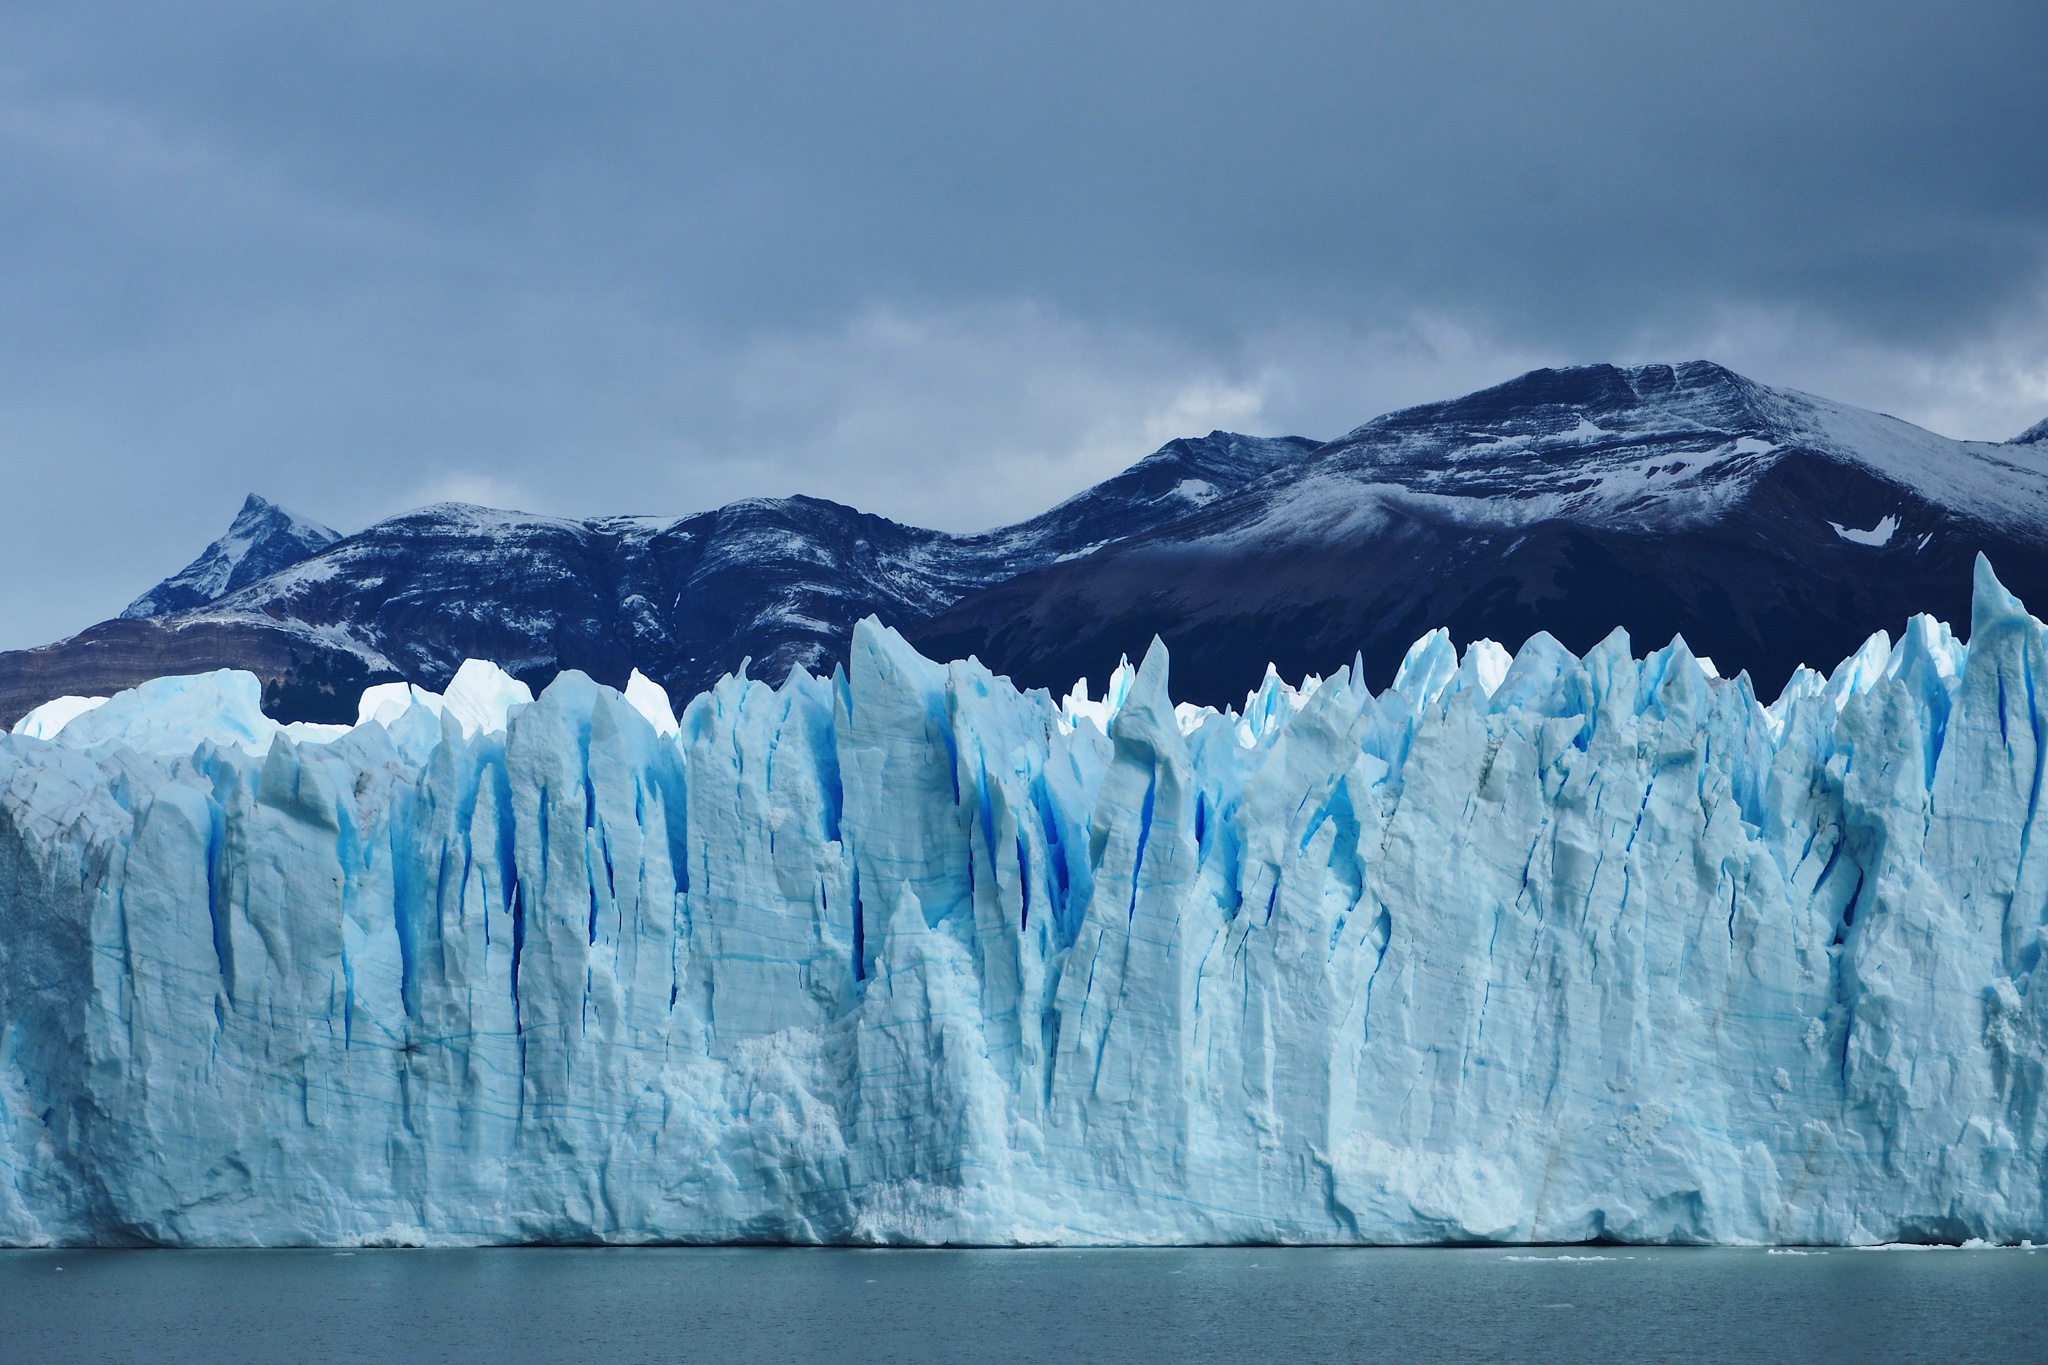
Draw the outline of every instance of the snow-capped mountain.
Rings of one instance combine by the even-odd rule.
[[[778,682],[795,665],[830,671],[862,615],[916,622],[997,581],[1151,530],[1316,448],[1306,439],[1265,440],[1215,432],[1208,438],[1173,442],[1124,473],[1020,525],[976,536],[958,536],[905,525],[816,498],[752,499],[673,522],[627,517],[574,521],[445,504],[386,520],[214,605],[210,616],[313,624],[372,666],[438,687],[465,657],[496,659],[519,676],[541,683],[566,666],[621,684],[635,666],[682,695],[691,695],[750,658],[756,671]]]
[[[1619,624],[1647,647],[1682,633],[1691,647],[1771,696],[1799,663],[1838,656],[1916,612],[1964,618],[1972,556],[1982,549],[2021,594],[2048,601],[2048,422],[2007,444],[1956,442],[1887,416],[1757,384],[1714,364],[1538,370],[1488,391],[1381,416],[1331,443],[1218,434],[1170,443],[1111,480],[1021,524],[969,537],[925,530],[813,498],[755,499],[674,521],[627,517],[575,521],[448,504],[415,511],[337,540],[252,498],[228,536],[117,619],[46,648],[0,655],[0,723],[60,694],[102,695],[158,675],[240,666],[265,679],[265,704],[283,720],[347,720],[364,685],[400,678],[438,689],[465,657],[496,659],[536,688],[567,667],[620,686],[635,667],[685,697],[743,663],[771,681],[843,660],[854,621],[874,613],[937,658],[975,656],[1025,685],[1066,689],[1079,675],[1099,679],[1158,634],[1173,648],[1182,697],[1218,705],[1243,697],[1272,661],[1286,674],[1326,673],[1362,652],[1366,678],[1384,687],[1410,640],[1433,626],[1514,646],[1541,630],[1582,652]]]
[[[2021,593],[2048,597],[2048,423],[2009,444],[1956,442],[1890,417],[1757,384],[1709,362],[1538,371],[1469,397],[1388,414],[1165,527],[1129,538],[1083,560],[1030,571],[954,606],[910,635],[935,658],[972,654],[1024,684],[1060,686],[1078,674],[1096,676],[1157,633],[1174,649],[1177,689],[1203,702],[1242,696],[1271,660],[1287,675],[1326,670],[1362,651],[1368,678],[1384,687],[1412,639],[1439,623],[1459,639],[1493,638],[1514,646],[1541,629],[1582,652],[1620,624],[1647,646],[1678,636],[1729,674],[1747,668],[1760,693],[1772,696],[1799,663],[1842,656],[1874,629],[1896,630],[1915,611],[1966,619],[1972,556],[1982,549]]]
[[[120,614],[125,618],[160,617],[206,605],[302,560],[340,539],[339,533],[323,525],[298,517],[253,493],[249,495],[225,534],[207,547],[190,565],[137,598]]]
[[[0,723],[60,694],[101,695],[161,675],[239,666],[265,679],[265,705],[285,720],[351,719],[362,687],[398,677],[439,689],[465,658],[494,659],[537,687],[568,667],[620,686],[636,666],[681,697],[693,694],[751,658],[754,673],[779,681],[795,665],[827,670],[843,656],[854,622],[867,614],[910,625],[993,583],[1157,528],[1248,482],[1305,457],[1317,444],[1303,438],[1262,439],[1219,432],[1169,443],[1115,477],[1021,524],[968,537],[917,528],[815,498],[752,499],[672,522],[631,516],[575,521],[449,503],[420,509],[327,544],[250,583],[234,574],[261,550],[284,554],[285,536],[254,542],[231,563],[262,500],[252,498],[230,532],[190,568],[142,597],[128,615],[46,648],[0,655]],[[227,590],[189,606],[183,599],[215,585]]]

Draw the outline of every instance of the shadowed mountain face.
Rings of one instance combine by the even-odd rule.
[[[1874,629],[1897,631],[1914,611],[1967,621],[1971,557],[1982,549],[2021,598],[2048,601],[2048,422],[2007,444],[1957,443],[1888,417],[1755,384],[1711,363],[1538,371],[1479,394],[1382,416],[1330,444],[1218,434],[1170,443],[1120,475],[1029,521],[972,537],[914,528],[818,499],[751,500],[673,522],[621,517],[576,522],[448,504],[409,513],[339,540],[252,497],[221,542],[118,619],[46,648],[0,655],[0,724],[57,694],[104,694],[156,675],[238,665],[265,679],[266,705],[280,719],[350,720],[363,685],[401,677],[439,689],[465,657],[492,658],[535,686],[572,667],[619,686],[635,666],[683,698],[743,663],[770,680],[841,661],[854,621],[875,613],[935,658],[974,655],[1027,686],[1067,687],[1082,674],[1097,679],[1159,634],[1172,647],[1175,697],[1220,705],[1240,700],[1272,660],[1287,676],[1329,671],[1363,652],[1368,679],[1383,687],[1411,641],[1433,627],[1514,647],[1541,629],[1581,653],[1619,624],[1644,646],[1681,634],[1728,675],[1745,668],[1768,698],[1797,664],[1843,658]]]
[[[689,696],[750,659],[755,674],[779,680],[794,666],[825,670],[841,659],[854,622],[866,614],[911,624],[996,581],[1154,529],[1249,481],[1305,457],[1316,442],[1215,434],[1170,443],[1123,473],[1029,521],[982,535],[958,536],[907,526],[815,498],[749,500],[673,522],[628,517],[575,521],[446,504],[396,517],[302,555],[244,587],[215,569],[261,502],[252,497],[232,531],[189,568],[139,600],[136,609],[225,585],[208,600],[141,619],[111,621],[45,648],[0,655],[0,724],[57,694],[104,694],[161,674],[236,665],[264,678],[266,708],[286,719],[352,720],[362,686],[400,677],[439,689],[465,657],[491,658],[537,687],[568,667],[620,686],[636,666],[680,696]]]

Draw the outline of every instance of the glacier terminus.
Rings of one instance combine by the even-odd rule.
[[[1292,689],[1272,674],[1240,713],[1173,705],[1163,647],[1096,696],[1019,690],[973,661],[933,664],[872,618],[857,628],[845,669],[769,684],[730,676],[681,707],[639,676],[623,694],[566,671],[536,697],[487,663],[467,663],[440,695],[398,683],[370,690],[353,727],[275,724],[252,675],[222,671],[39,708],[0,740],[0,1243],[229,1245],[732,1241],[928,1244],[1631,1242],[1860,1244],[1910,1240],[2048,1241],[2048,995],[2031,991],[2048,933],[2048,636],[1979,559],[1967,643],[1924,615],[1765,703],[1677,641],[1637,659],[1619,631],[1580,658],[1539,634],[1517,652],[1425,635],[1378,695],[1355,666]]]

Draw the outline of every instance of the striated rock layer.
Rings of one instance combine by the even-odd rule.
[[[2048,915],[2044,631],[1980,564],[1968,647],[1924,616],[1821,677],[1802,672],[1770,708],[1674,643],[1638,662],[1619,632],[1580,660],[1540,635],[1517,655],[1427,636],[1377,697],[1347,672],[1297,694],[1271,679],[1240,715],[1173,707],[1161,648],[1100,703],[1017,691],[973,662],[935,666],[872,621],[859,628],[846,673],[768,686],[730,677],[673,716],[641,678],[623,696],[569,672],[536,699],[472,664],[445,696],[381,688],[348,732],[267,723],[247,674],[162,682],[0,742],[0,1242],[175,1244],[723,1240],[937,1243],[1542,1240],[1852,1243],[1926,1238],[2048,1241],[2042,1118],[2048,996],[2031,993]]]

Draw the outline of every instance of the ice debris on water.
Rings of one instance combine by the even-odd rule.
[[[566,672],[537,697],[492,665],[467,664],[446,692],[373,688],[354,727],[278,726],[248,673],[160,679],[88,708],[74,701],[0,739],[0,1242],[393,1245],[532,1240],[940,1243],[1589,1241],[1835,1244],[2048,1240],[2043,1158],[2048,996],[2030,990],[2048,932],[2048,836],[2036,839],[2048,750],[2044,632],[1980,562],[1968,646],[1926,617],[1762,706],[1745,677],[1719,680],[1678,641],[1637,660],[1619,631],[1580,659],[1540,634],[1514,654],[1427,635],[1377,696],[1348,668],[1297,689],[1270,675],[1239,713],[1173,706],[1163,647],[1114,678],[1105,699],[1018,691],[974,662],[933,664],[871,620],[832,677],[727,678],[682,709],[637,675],[623,695]]]

